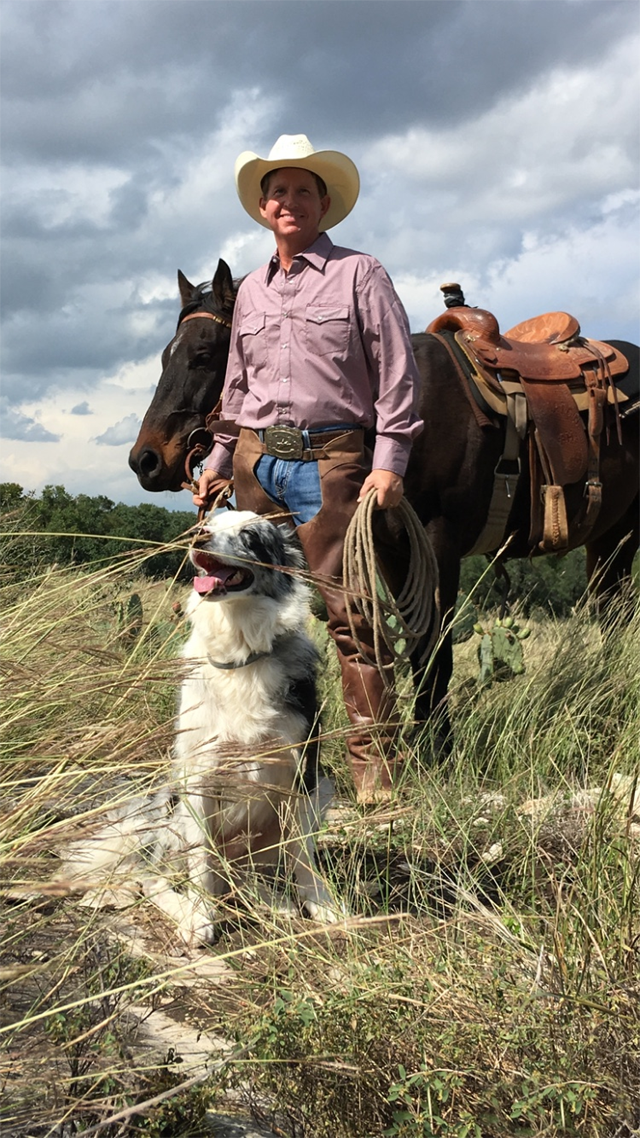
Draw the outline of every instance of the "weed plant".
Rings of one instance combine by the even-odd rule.
[[[16,538],[11,538],[2,588],[2,838],[0,871],[4,900],[4,937],[0,965],[2,1138],[99,1132],[102,1136],[204,1134],[207,1110],[225,1095],[290,1138],[487,1138],[576,1135],[592,1138],[632,1138],[640,1126],[640,887],[638,610],[602,635],[586,607],[565,620],[539,621],[525,645],[526,674],[481,690],[475,682],[477,640],[456,646],[456,670],[450,698],[456,742],[448,763],[434,761],[428,729],[413,723],[407,676],[402,676],[407,759],[402,790],[390,804],[367,811],[352,806],[343,756],[344,719],[335,664],[321,626],[316,633],[323,653],[324,757],[338,784],[338,799],[318,840],[322,864],[351,916],[326,929],[297,918],[247,912],[228,918],[217,944],[197,956],[221,969],[186,981],[194,962],[181,952],[172,928],[133,891],[124,910],[85,908],[74,890],[51,884],[63,846],[112,808],[149,792],[167,776],[183,626],[171,607],[184,596],[173,583],[152,584],[136,575],[141,559],[158,549],[124,553],[118,566],[96,564],[79,571],[40,563],[25,575]],[[227,1040],[229,1055],[192,1079],[180,1058],[180,1024]],[[140,1021],[161,1009],[175,1018],[176,1040],[154,1055],[140,1044]]]

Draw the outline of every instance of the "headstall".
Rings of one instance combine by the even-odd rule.
[[[232,322],[217,314],[207,311],[196,311],[182,318],[180,325],[195,318],[208,318],[231,330]]]

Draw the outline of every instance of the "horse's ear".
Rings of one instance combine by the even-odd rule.
[[[214,296],[223,310],[232,311],[235,301],[237,291],[234,285],[230,269],[224,260],[220,259],[214,276],[212,282],[212,291]]]
[[[193,299],[197,287],[190,283],[184,274],[179,269],[177,274],[179,291],[183,307],[186,307]]]

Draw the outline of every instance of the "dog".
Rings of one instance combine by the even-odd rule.
[[[320,823],[322,797],[329,781],[319,777],[316,677],[318,653],[306,630],[310,611],[308,587],[301,581],[302,556],[287,530],[250,512],[219,512],[201,528],[189,556],[198,573],[187,609],[191,632],[182,653],[185,669],[180,695],[170,784],[150,802],[109,821],[87,847],[78,842],[67,862],[66,874],[103,874],[108,869],[138,871],[145,896],[174,921],[186,946],[213,942],[216,936],[216,899],[250,878],[261,899],[270,901],[259,874],[280,864],[295,880],[299,907],[314,919],[333,923],[341,915],[317,866],[313,836]],[[178,874],[184,879],[181,888],[175,887]]]

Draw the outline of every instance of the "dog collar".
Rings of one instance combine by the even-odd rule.
[[[213,660],[211,656],[207,655],[209,663],[215,668],[223,670],[233,670],[248,666],[261,659],[273,655],[272,651],[263,651],[250,654],[244,661],[236,663],[234,662],[220,662]]]

